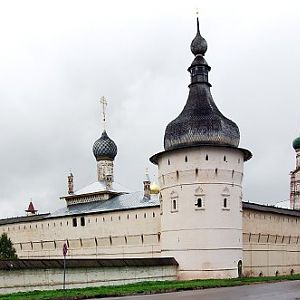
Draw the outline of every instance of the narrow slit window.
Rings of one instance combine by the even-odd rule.
[[[176,199],[173,199],[172,202],[172,208],[173,210],[177,210],[177,203]]]
[[[206,155],[206,160],[208,160],[208,155]]]
[[[80,219],[81,226],[85,226],[85,219],[86,218],[82,217]]]
[[[188,162],[188,158],[189,157],[185,156],[185,162]]]
[[[224,198],[223,201],[223,207],[226,208],[227,208],[228,202],[227,198]]]
[[[226,156],[224,156],[224,160],[226,163]]]

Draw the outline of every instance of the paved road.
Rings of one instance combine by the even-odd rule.
[[[219,288],[202,290],[171,293],[151,295],[139,296],[125,297],[105,298],[106,300],[110,299],[113,300],[121,299],[119,300],[174,300],[178,299],[191,300],[252,300],[300,300],[300,281],[286,281],[288,282],[283,282],[264,284],[257,284],[245,286],[223,288]]]

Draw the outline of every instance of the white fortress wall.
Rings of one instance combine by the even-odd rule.
[[[40,221],[22,222],[12,224],[0,225],[0,233],[6,232],[12,240],[20,258],[49,257],[61,257],[63,244],[67,241],[69,248],[68,256],[73,257],[125,257],[149,257],[160,256],[160,216],[158,207],[137,209],[100,213],[54,218],[48,218]]]
[[[295,273],[300,273],[300,212],[291,215],[282,214],[264,211],[260,211],[244,208],[243,215],[243,272],[245,276],[264,276],[287,275]],[[274,210],[280,211],[279,208]]]

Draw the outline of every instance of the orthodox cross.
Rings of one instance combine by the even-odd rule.
[[[103,95],[100,99],[100,103],[102,104],[102,108],[103,122],[103,127],[105,131],[106,114],[106,111],[107,101],[105,97]]]

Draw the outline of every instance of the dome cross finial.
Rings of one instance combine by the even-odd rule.
[[[105,97],[103,95],[100,99],[100,102],[102,106],[102,112],[103,128],[105,132],[106,129],[106,111],[107,101]]]

